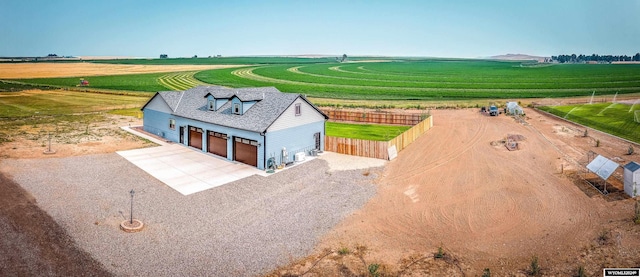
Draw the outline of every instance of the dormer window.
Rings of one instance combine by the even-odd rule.
[[[241,114],[240,105],[239,103],[234,103],[233,106],[233,113],[236,114]]]
[[[298,103],[296,104],[295,105],[295,116],[300,116],[301,114],[301,105],[302,104]]]
[[[211,111],[215,111],[215,100],[209,100],[208,103],[208,109]]]

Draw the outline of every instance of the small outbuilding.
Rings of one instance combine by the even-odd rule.
[[[624,166],[624,187],[625,193],[632,197],[640,195],[640,164],[632,161],[625,165]]]
[[[524,114],[523,108],[519,106],[517,102],[507,102],[506,105],[506,112],[507,114],[516,115],[520,115]]]

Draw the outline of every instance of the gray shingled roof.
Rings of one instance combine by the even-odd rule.
[[[256,132],[263,132],[301,95],[295,94],[283,93],[273,87],[243,88],[227,88],[216,86],[200,86],[184,91],[165,91],[157,93],[171,107],[174,115],[224,126]],[[206,95],[210,94],[216,98],[230,99],[237,96],[241,101],[249,101],[260,100],[242,115],[236,115],[231,112],[231,101],[227,102],[216,111],[208,111]]]

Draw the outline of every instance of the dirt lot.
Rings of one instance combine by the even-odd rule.
[[[462,276],[480,276],[485,268],[498,276],[523,275],[530,270],[533,257],[537,256],[542,274],[561,276],[576,274],[579,266],[583,266],[587,273],[594,276],[600,275],[603,267],[640,267],[640,226],[632,223],[634,200],[615,195],[603,196],[591,187],[573,178],[580,162],[586,161],[586,153],[591,150],[610,158],[616,157],[622,165],[630,160],[640,161],[640,155],[624,156],[629,144],[594,131],[587,138],[581,137],[584,129],[527,109],[527,124],[521,124],[507,116],[487,117],[474,110],[434,110],[434,127],[387,165],[383,177],[378,179],[378,193],[363,209],[349,217],[323,239],[317,248],[317,253],[289,267],[274,271],[274,275],[305,272],[324,255],[329,254],[309,272],[332,275],[367,274],[369,264],[379,264],[378,272],[394,275],[433,276],[455,275]],[[504,145],[495,142],[505,138],[508,134],[517,134],[524,138],[518,151],[508,151]],[[442,248],[443,259],[433,259],[438,248]],[[595,148],[595,139],[601,140],[600,147]]]
[[[274,271],[273,275],[299,274],[308,270],[325,275],[365,274],[372,269],[369,265],[380,265],[377,272],[408,276],[480,276],[487,267],[494,276],[525,275],[530,268],[532,257],[538,257],[542,275],[564,276],[576,273],[579,266],[583,266],[589,275],[599,276],[603,267],[640,267],[640,226],[631,222],[634,201],[619,194],[604,196],[575,178],[575,172],[586,159],[586,153],[591,150],[624,164],[630,160],[640,161],[640,155],[624,156],[629,144],[594,131],[582,138],[583,128],[538,113],[527,108],[527,124],[521,124],[506,116],[487,117],[474,110],[434,110],[434,127],[387,165],[382,176],[376,180],[378,188],[376,196],[362,209],[350,216],[323,238],[314,254],[300,261]],[[117,150],[143,147],[149,143],[119,133],[116,126],[141,124],[132,118],[114,116],[111,120],[93,126],[90,132],[96,139],[81,134],[77,143],[55,143],[56,157],[112,152]],[[5,158],[45,158],[43,140],[24,139],[0,145],[0,152]],[[32,243],[43,245],[50,241],[53,248],[73,245],[37,236],[37,228],[46,229],[56,223],[44,216],[35,227],[23,228],[20,222],[13,221],[8,225],[27,235]],[[9,209],[25,199],[32,199],[26,196],[19,198],[2,194],[1,205],[5,218],[19,218],[24,217],[22,209]],[[508,134],[515,134],[524,138],[519,145],[521,150],[509,151],[499,142]],[[40,253],[35,259],[63,267],[65,262]],[[15,256],[3,256],[3,266],[12,259],[23,259],[18,251]],[[438,248],[442,248],[443,258],[433,259]],[[114,130],[97,132],[101,127]],[[595,140],[600,140],[600,147],[595,147]],[[315,266],[311,268],[321,257],[325,257]]]
[[[0,79],[44,78],[86,76],[119,75],[146,73],[170,72],[185,71],[192,71],[236,67],[240,67],[244,65],[135,65],[113,64],[100,64],[79,62],[81,63],[0,63]]]
[[[105,114],[105,121],[93,122],[87,126],[76,122],[68,123],[69,126],[59,125],[57,128],[66,130],[62,133],[55,133],[56,126],[46,125],[24,125],[17,130],[13,130],[12,141],[0,144],[0,158],[15,158],[19,159],[63,157],[93,154],[110,153],[121,150],[126,150],[152,146],[156,144],[141,139],[120,129],[120,126],[133,126],[142,125],[142,120],[133,117]],[[49,149],[48,131],[52,132],[51,148],[56,154],[44,154],[44,151]]]

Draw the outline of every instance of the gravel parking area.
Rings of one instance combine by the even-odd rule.
[[[109,271],[119,276],[249,276],[262,274],[309,254],[319,238],[346,216],[364,205],[377,192],[373,180],[381,173],[381,168],[340,171],[330,171],[327,160],[317,159],[268,177],[253,176],[222,186],[188,196],[184,196],[150,176],[117,154],[95,155],[61,158],[26,160],[0,160],[0,168],[36,198],[39,206],[46,211],[63,227],[82,249],[88,252]],[[146,223],[145,229],[138,233],[124,233],[118,229],[120,223],[129,216],[130,189],[136,190],[134,201],[134,217]]]

